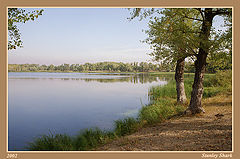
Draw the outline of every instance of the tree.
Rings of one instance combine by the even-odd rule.
[[[22,45],[23,43],[21,39],[21,35],[19,30],[17,26],[17,23],[25,23],[28,21],[34,21],[38,16],[42,15],[43,10],[35,10],[30,12],[26,12],[24,9],[18,8],[9,8],[8,11],[8,50],[15,49],[18,47],[22,47],[24,45]]]
[[[55,68],[53,64],[52,64],[48,66],[48,70],[53,71]]]
[[[231,45],[227,47],[231,42],[231,9],[219,8],[200,8],[162,9],[158,10],[154,9],[148,9],[144,10],[143,14],[140,14],[141,9],[137,8],[133,11],[132,18],[139,16],[142,18],[152,15],[156,13],[163,17],[159,18],[155,16],[150,17],[155,20],[150,22],[150,31],[147,32],[149,36],[147,40],[152,46],[154,49],[153,56],[157,59],[170,61],[175,59],[177,61],[175,78],[176,80],[176,85],[178,88],[178,82],[183,83],[183,73],[184,69],[183,59],[190,56],[194,56],[195,60],[195,74],[190,103],[188,110],[193,114],[204,112],[201,103],[203,92],[203,81],[206,65],[207,57],[211,57],[211,55],[219,55],[220,52],[224,54],[224,55],[229,54],[231,55]],[[213,18],[218,15],[225,16],[225,23],[229,28],[225,33],[217,32],[212,29],[212,24]],[[178,97],[180,96],[178,90]],[[219,47],[222,45],[224,47]],[[180,88],[182,87],[180,84]]]
[[[154,57],[156,61],[157,60],[163,60],[164,63],[176,63],[175,72],[175,76],[177,96],[177,102],[183,104],[186,102],[186,96],[184,86],[184,72],[185,58],[193,56],[195,52],[194,53],[195,48],[192,45],[196,38],[196,26],[199,26],[197,21],[193,26],[193,19],[187,19],[183,18],[183,14],[196,14],[195,12],[191,12],[187,9],[169,8],[170,9],[165,9],[159,12],[162,15],[161,18],[155,17],[154,21],[150,20],[149,25],[149,30],[146,31],[149,37],[146,42],[150,44],[154,50],[150,55]]]
[[[187,19],[182,15],[191,14],[196,14],[196,11],[192,12],[188,9],[168,8],[170,9],[145,9],[141,15],[140,13],[141,9],[136,9],[132,17],[139,16],[142,18],[147,16],[151,16],[149,23],[149,30],[145,31],[148,37],[144,42],[148,43],[154,51],[150,54],[155,61],[161,61],[166,65],[171,66],[169,65],[175,64],[175,76],[177,96],[177,102],[182,104],[186,102],[186,96],[184,86],[184,72],[185,58],[193,56],[196,53],[194,52],[195,48],[192,46],[196,38],[198,22],[194,22],[193,19]]]
[[[63,71],[69,71],[70,69],[70,65],[69,64],[65,64],[65,62],[63,66]]]
[[[203,93],[203,83],[206,65],[207,58],[212,48],[214,48],[215,41],[212,39],[211,35],[211,31],[213,22],[213,18],[218,15],[225,16],[227,17],[227,22],[231,22],[232,13],[232,9],[218,8],[207,8],[201,9],[203,8],[199,8],[195,9],[198,10],[201,15],[201,30],[199,36],[199,42],[200,40],[199,46],[198,53],[196,56],[197,58],[195,62],[195,71],[194,82],[192,88],[190,104],[187,110],[188,110],[193,114],[204,112],[204,110],[202,107],[201,101]]]

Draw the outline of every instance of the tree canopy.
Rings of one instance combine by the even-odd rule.
[[[148,16],[150,17],[149,26],[150,29],[146,31],[149,37],[146,42],[150,44],[153,49],[152,56],[157,60],[161,60],[173,62],[179,59],[193,56],[195,60],[195,71],[194,84],[193,82],[190,104],[187,110],[194,114],[204,112],[201,103],[203,92],[203,80],[207,65],[207,61],[210,62],[212,61],[215,66],[220,65],[215,61],[223,63],[226,61],[231,68],[232,46],[232,9],[230,8],[177,8],[155,9],[154,8],[148,9],[135,8],[132,12],[132,16],[130,19],[137,17],[144,18]],[[213,26],[213,20],[215,16],[220,16],[224,17],[224,23],[227,29],[223,31],[214,29]],[[184,65],[178,65],[183,67]],[[177,74],[177,67],[176,72]]]
[[[200,46],[200,41],[204,46],[206,42],[209,43],[205,45],[210,45],[209,52],[208,62],[213,70],[231,68],[232,46],[232,24],[231,9],[227,8],[213,8],[213,15],[219,15],[224,17],[224,23],[226,30],[216,30],[216,28],[211,28],[211,36],[209,41],[203,40],[200,36],[202,24],[204,20],[204,8],[140,8],[132,9],[130,20],[131,20],[137,17],[141,19],[148,17],[150,18],[148,25],[149,29],[144,31],[149,37],[143,41],[149,44],[153,51],[150,54],[155,61],[162,61],[165,63],[174,63],[180,58],[191,57],[189,58],[195,60]]]
[[[25,23],[28,21],[34,21],[38,16],[42,15],[43,9],[39,10],[29,11],[27,12],[26,10],[19,8],[8,8],[8,50],[15,49],[18,47],[22,47],[23,46],[23,42],[21,39],[21,34],[19,29],[18,28],[17,23]]]

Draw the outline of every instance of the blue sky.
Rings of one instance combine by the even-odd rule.
[[[151,57],[146,54],[151,52],[151,51],[148,45],[139,41],[146,39],[147,35],[142,30],[147,30],[147,19],[140,21],[137,19],[130,21],[127,18],[131,16],[129,10],[122,8],[44,8],[43,15],[39,17],[36,21],[20,24],[19,27],[21,33],[21,37],[23,41],[23,48],[19,48],[15,50],[10,50],[8,54],[8,60],[9,64],[22,64],[26,63],[45,64],[53,64],[57,65],[65,63],[73,64],[78,63],[82,64],[88,62],[92,63],[105,61],[126,62],[133,62],[135,61],[140,62],[145,61],[147,62],[151,61]],[[219,19],[216,24],[218,24],[223,20]],[[26,9],[30,11],[34,9]]]

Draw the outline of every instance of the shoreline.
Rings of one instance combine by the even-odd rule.
[[[203,99],[203,104],[205,110],[206,108],[206,113],[203,113],[196,116],[189,116],[185,115],[181,116],[176,116],[172,118],[161,123],[158,123],[154,125],[145,127],[134,133],[129,135],[118,138],[93,150],[100,151],[232,151],[232,94],[221,94],[213,97]],[[220,98],[225,100],[221,100],[219,103]],[[222,116],[217,116],[220,114]]]

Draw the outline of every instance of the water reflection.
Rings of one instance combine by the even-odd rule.
[[[95,81],[103,83],[107,83],[110,82],[108,83],[119,82],[128,82],[136,84],[139,83],[143,84],[146,83],[150,83],[160,81],[166,81],[170,79],[172,77],[162,77],[152,76],[148,74],[140,74],[136,75],[132,75],[128,77],[121,78],[107,79],[90,79],[92,78],[84,79],[78,79],[76,78],[72,80],[83,80],[87,82]]]
[[[153,86],[166,84],[169,79],[173,78],[173,76],[164,75],[159,76],[155,75],[143,74],[93,74],[71,73],[13,73],[9,73],[8,86],[8,142],[9,150],[23,150],[27,143],[32,141],[34,137],[38,137],[40,135],[49,133],[49,130],[58,133],[65,133],[71,135],[75,135],[79,130],[94,127],[98,127],[101,129],[112,129],[114,120],[118,120],[127,116],[135,116],[139,110],[143,105],[148,104],[148,89]]]
[[[46,77],[43,74],[39,73],[39,75],[34,77],[30,74],[32,73],[28,73],[22,76],[17,76],[13,73],[10,73],[9,75],[9,79],[33,79],[40,80],[38,79],[45,80],[53,80],[57,78],[58,79],[66,81],[69,80],[79,80],[87,82],[91,82],[93,81],[103,83],[125,82],[136,84],[141,83],[141,84],[148,83],[150,83],[160,81],[168,81],[172,79],[173,79],[173,75],[164,74],[162,75],[153,75],[145,73],[134,74],[118,73],[96,73],[84,74],[86,73],[77,74],[78,75],[76,78],[76,74],[68,73],[68,77],[64,77],[66,73],[58,73],[63,75],[62,76]]]

